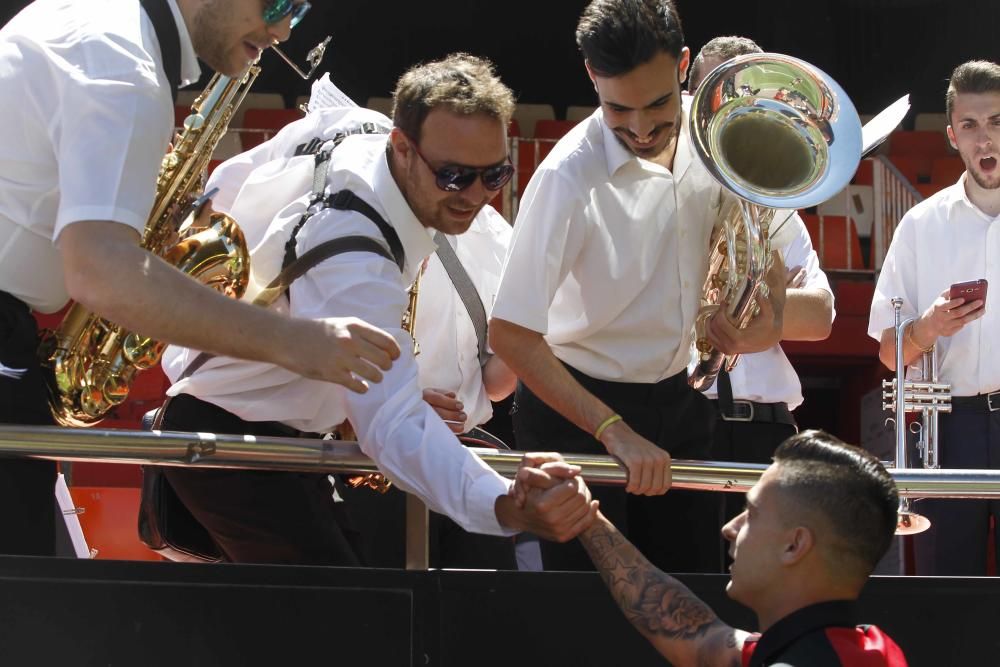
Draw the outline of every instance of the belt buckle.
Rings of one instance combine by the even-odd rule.
[[[990,412],[992,412],[1000,410],[1000,391],[987,394],[987,405]],[[994,404],[994,398],[998,399]]]
[[[754,406],[752,402],[745,400],[733,400],[733,410],[732,414],[728,415],[724,411],[720,410],[721,417],[724,421],[737,422],[752,422],[754,419]]]

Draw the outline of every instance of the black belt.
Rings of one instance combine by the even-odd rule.
[[[711,401],[718,407],[720,418],[725,421],[736,422],[753,422],[776,423],[797,426],[794,418],[786,403],[782,402],[772,403],[762,403],[746,400],[733,400],[732,411],[724,411],[717,400]]]
[[[951,401],[952,407],[961,409],[963,411],[988,412],[992,412],[1000,410],[1000,391],[995,391],[990,393],[971,396],[952,396]]]

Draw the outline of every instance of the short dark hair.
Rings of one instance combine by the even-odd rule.
[[[497,118],[506,128],[512,117],[515,105],[513,92],[501,82],[489,60],[463,53],[457,53],[440,60],[414,66],[402,75],[398,81],[393,96],[393,123],[414,141],[420,141],[422,124],[432,109],[443,106],[456,113],[464,115],[483,114]]]
[[[720,36],[712,39],[704,45],[692,62],[688,79],[689,90],[696,89],[710,69],[705,67],[705,60],[716,60],[722,62],[740,55],[756,53],[763,53],[763,49],[750,38],[739,36]]]
[[[953,70],[946,95],[946,109],[949,126],[952,122],[952,116],[956,94],[969,93],[991,93],[1000,92],[1000,65],[991,61],[975,60],[961,64]]]
[[[612,77],[624,74],[649,61],[662,51],[678,59],[684,46],[684,36],[679,16],[672,0],[592,0],[583,13],[577,26],[576,39],[581,52],[593,71],[603,76]]]
[[[795,500],[787,514],[814,512],[824,519],[833,533],[832,547],[838,567],[866,578],[889,548],[897,524],[898,494],[894,480],[876,457],[862,449],[847,444],[827,433],[817,430],[808,430],[786,439],[775,452],[774,459],[779,466],[779,488]]]

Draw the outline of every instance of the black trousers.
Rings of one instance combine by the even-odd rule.
[[[716,423],[709,457],[711,460],[770,464],[775,450],[783,441],[797,432],[796,425],[773,422],[755,421],[724,421],[720,415]],[[717,556],[712,562],[705,564],[709,571],[726,573],[731,560],[728,556],[728,544],[721,536],[722,527],[744,510],[746,494],[724,492],[712,494],[708,501],[708,512],[715,516],[711,524],[714,534],[703,536],[704,541],[714,539],[719,546]]]
[[[207,530],[231,562],[357,566],[365,564],[360,549],[360,536],[353,526],[344,502],[335,499],[333,486],[328,475],[285,472],[165,468],[165,476],[181,500],[192,514]],[[163,426],[165,430],[202,431],[239,435],[248,434],[285,437],[293,434],[288,427],[274,422],[247,422],[219,407],[183,393],[171,400],[164,415]]]
[[[621,415],[633,430],[678,458],[704,458],[708,451],[715,415],[710,401],[687,385],[685,372],[657,383],[622,383],[597,380],[567,366],[571,374],[588,390]],[[703,572],[706,556],[717,551],[717,545],[694,543],[691,537],[700,532],[696,523],[705,520],[691,509],[702,502],[707,492],[673,490],[662,496],[650,497],[626,494],[623,488],[590,486],[593,496],[600,501],[602,512],[659,568],[673,572]],[[602,444],[554,411],[520,382],[517,387],[513,418],[517,447],[526,450],[556,451],[589,454],[607,454]],[[542,559],[545,570],[594,570],[593,566],[578,540],[560,544],[542,541]]]
[[[1000,501],[969,499],[924,499],[912,503],[912,510],[931,520],[931,529],[914,537],[914,547],[916,574],[924,576],[985,576],[987,564],[987,545],[990,517],[995,520],[1000,530]],[[955,396],[951,413],[939,415],[940,443],[940,464],[942,468],[977,469],[1000,469],[1000,411],[963,407]],[[996,553],[1000,556],[1000,540],[995,543]],[[999,572],[1000,563],[996,563]]]
[[[55,544],[57,510],[54,493],[57,468],[54,462],[8,458],[0,460],[0,554],[55,556]],[[24,303],[0,291],[0,362],[8,369],[25,369],[23,374],[12,372],[0,373],[0,422],[9,424],[54,425],[48,405],[48,394],[36,352],[38,343],[37,325],[28,307]]]

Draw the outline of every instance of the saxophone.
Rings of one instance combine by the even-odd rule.
[[[849,98],[832,78],[805,62],[779,53],[741,55],[715,68],[695,92],[690,111],[691,140],[698,157],[723,188],[736,195],[736,201],[722,207],[710,248],[709,269],[695,326],[698,363],[689,378],[689,385],[702,392],[710,388],[724,365],[730,371],[738,361],[738,355],[727,356],[713,347],[706,334],[708,322],[720,308],[734,326],[745,329],[758,313],[757,298],[767,296],[765,277],[771,265],[771,225],[776,210],[812,207],[832,197],[847,185],[861,158],[861,122]]]
[[[215,147],[225,134],[234,112],[261,70],[255,62],[242,77],[234,78],[216,74],[195,101],[172,150],[162,159],[153,206],[143,234],[141,246],[199,281],[236,299],[242,296],[249,278],[249,255],[242,232],[232,218],[215,212],[205,227],[183,221],[198,208],[197,196],[203,188],[203,177]],[[64,426],[86,427],[98,423],[111,409],[126,400],[136,374],[159,363],[165,343],[128,331],[74,302],[57,329],[43,333],[38,352],[48,380],[51,412],[57,423]]]

